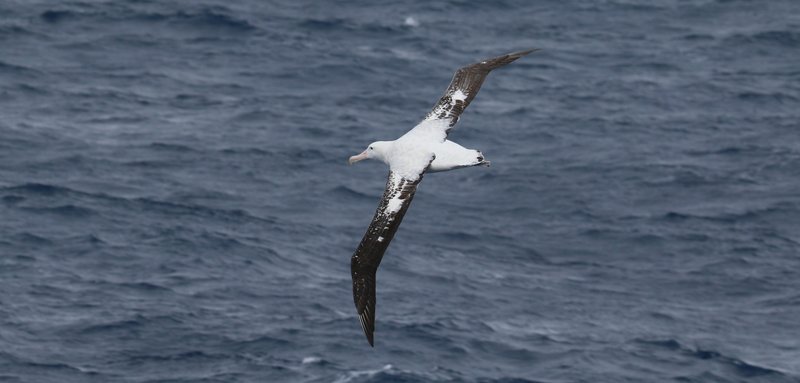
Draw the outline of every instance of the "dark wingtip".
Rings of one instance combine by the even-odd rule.
[[[477,64],[484,70],[489,71],[506,65],[526,55],[539,50],[537,47],[533,49],[525,50],[512,53],[486,60],[483,61]]]
[[[374,319],[368,317],[368,312],[363,312],[359,314],[359,318],[362,329],[371,347],[374,347]]]
[[[521,57],[537,51],[539,51],[542,49],[538,48],[532,48],[532,49],[521,51],[509,54],[509,56],[514,57]]]

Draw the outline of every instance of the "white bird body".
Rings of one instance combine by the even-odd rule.
[[[390,170],[384,194],[368,229],[351,259],[354,301],[362,328],[370,344],[373,345],[373,333],[375,328],[376,272],[384,253],[395,234],[412,200],[424,173],[438,172],[479,165],[490,166],[480,151],[466,148],[454,142],[447,140],[449,131],[453,128],[464,110],[474,98],[490,71],[510,63],[535,50],[527,50],[497,57],[460,68],[455,74],[445,93],[424,120],[396,140],[374,142],[360,154],[350,157],[350,164],[366,159],[377,159],[389,165]]]
[[[390,170],[407,179],[413,181],[417,180],[421,174],[420,170],[428,166],[426,173],[439,172],[472,166],[482,165],[489,166],[490,162],[485,160],[483,154],[478,150],[468,149],[452,141],[446,139],[447,122],[443,120],[425,120],[399,138],[393,141],[381,141],[372,143],[365,152],[359,155],[365,158],[376,158],[389,165]]]
[[[480,165],[489,165],[489,161],[485,161],[480,150],[468,149],[450,140],[438,143],[399,140],[389,142],[389,154],[384,162],[388,164],[391,170],[410,180],[415,180],[418,176],[419,163],[415,161],[408,161],[414,158],[434,158],[430,164],[427,173],[446,171],[466,167]]]
[[[450,140],[446,140],[435,148],[434,152],[436,157],[429,167],[428,172],[438,172],[451,170],[466,167],[482,165],[489,166],[490,162],[485,160],[480,150],[468,149]]]

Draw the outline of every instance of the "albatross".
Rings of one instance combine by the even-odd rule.
[[[490,166],[489,162],[479,150],[468,149],[448,139],[448,134],[457,122],[461,114],[475,97],[486,77],[492,70],[506,65],[536,50],[532,49],[504,55],[478,62],[458,69],[442,97],[422,121],[401,137],[392,141],[378,141],[371,143],[362,153],[349,157],[349,164],[368,159],[380,160],[389,166],[388,178],[384,193],[370,225],[351,259],[351,269],[354,301],[362,328],[370,345],[374,347],[376,291],[376,272],[385,252],[396,232],[414,196],[423,174],[477,166]]]

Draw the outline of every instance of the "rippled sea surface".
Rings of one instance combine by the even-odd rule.
[[[799,382],[800,378],[800,7],[796,1],[588,1],[401,2],[223,1],[3,0],[0,4],[0,382]],[[459,65],[525,48],[544,49],[493,73],[450,137],[464,146],[482,150],[493,166],[427,175],[379,271],[376,346],[370,349],[354,314],[349,273],[350,257],[369,222],[385,185],[386,167],[371,161],[348,167],[345,160],[373,141],[398,137],[427,114]]]

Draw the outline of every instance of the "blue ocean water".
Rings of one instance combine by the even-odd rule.
[[[800,5],[794,0],[755,1],[671,0],[432,2],[195,1],[189,2],[3,0],[0,11],[0,382],[799,382],[800,373]],[[348,168],[345,160],[373,141],[398,137],[425,116],[460,65],[525,48],[543,49],[493,73],[450,137],[465,146],[482,150],[493,166],[427,175],[378,273],[376,348],[368,347],[352,305],[349,259],[369,222],[385,185],[386,166],[368,161]]]

